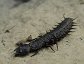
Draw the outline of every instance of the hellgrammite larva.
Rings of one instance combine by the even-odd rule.
[[[75,22],[72,21],[76,19],[75,17],[75,19],[71,18],[67,17],[69,18],[65,18],[64,16],[64,20],[60,23],[59,24],[57,27],[53,28],[53,30],[49,30],[51,31],[46,33],[46,34],[36,37],[38,38],[32,39],[30,38],[29,42],[30,41],[29,45],[28,43],[27,45],[28,41],[29,37],[27,40],[27,41],[24,41],[27,43],[24,43],[20,42],[16,44],[17,46],[17,48],[13,51],[15,51],[14,56],[15,57],[22,57],[28,55],[30,53],[34,53],[32,56],[36,55],[38,52],[40,50],[44,48],[48,48],[49,47],[54,51],[52,47],[50,46],[54,46],[52,45],[56,44],[58,50],[58,41],[59,41],[65,37],[66,36],[70,34],[68,33],[72,31],[69,30],[74,29],[76,29],[71,27],[74,26],[75,26]],[[30,35],[30,37],[31,37],[31,36]]]

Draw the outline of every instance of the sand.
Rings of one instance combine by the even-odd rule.
[[[84,0],[31,0],[31,1],[20,5],[16,7],[13,7],[16,2],[15,2],[12,0],[0,0],[0,64],[84,64],[84,19]],[[13,50],[16,48],[15,43],[19,42],[18,41],[26,39],[29,35],[32,35],[33,40],[35,38],[41,34],[45,34],[46,32],[47,31],[52,30],[53,27],[59,23],[64,19],[63,16],[65,13],[65,17],[69,17],[74,18],[78,17],[74,22],[78,25],[73,27],[77,29],[71,30],[75,32],[69,33],[72,34],[66,37],[58,43],[59,47],[59,49],[57,52],[56,47],[57,46],[53,46],[53,49],[56,51],[54,52],[49,48],[50,49],[45,49],[39,52],[36,56],[30,58],[31,54],[25,57],[21,58],[20,57],[14,58],[13,55]],[[6,30],[8,30],[10,31],[5,33]]]

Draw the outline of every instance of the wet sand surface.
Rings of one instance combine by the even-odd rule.
[[[0,0],[0,64],[84,64],[84,0],[32,0],[26,3],[21,4],[18,6],[14,7],[14,3],[15,4],[17,3],[12,0]],[[30,58],[31,54],[25,57],[21,58],[20,57],[14,58],[13,55],[14,52],[12,51],[16,48],[15,43],[16,43],[21,40],[25,39],[30,35],[32,35],[33,38],[36,38],[40,34],[44,34],[51,29],[60,23],[64,18],[63,19],[63,14],[65,14],[65,17],[69,17],[74,18],[78,17],[74,22],[78,25],[73,27],[77,29],[71,30],[76,32],[69,33],[72,34],[66,37],[58,43],[59,47],[59,49],[60,50],[56,51],[56,46],[53,46],[54,51],[55,49],[55,53],[49,48],[50,49],[45,49],[39,52],[36,56]],[[4,32],[7,30],[9,30],[9,32]]]

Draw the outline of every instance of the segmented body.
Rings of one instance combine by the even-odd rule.
[[[32,52],[37,52],[37,51],[47,47],[49,47],[53,45],[58,43],[58,41],[65,37],[67,34],[68,36],[68,34],[72,28],[72,27],[74,24],[73,20],[75,19],[72,18],[66,18],[56,27],[52,29],[54,30],[52,30],[49,32],[48,32],[42,36],[38,36],[40,37],[34,39],[28,44],[23,44],[19,46],[15,49],[16,53],[15,52],[15,57],[19,56],[23,56],[27,55]]]

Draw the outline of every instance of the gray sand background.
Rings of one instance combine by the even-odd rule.
[[[12,8],[12,6],[16,3],[12,0],[0,0],[0,64],[84,64],[84,0],[31,0],[30,2],[22,4],[17,7]],[[45,49],[39,52],[36,56],[32,57],[30,57],[31,55],[21,58],[13,58],[13,50],[16,48],[15,43],[19,42],[18,41],[26,39],[29,35],[32,35],[33,38],[36,38],[40,34],[44,34],[51,29],[60,23],[64,18],[63,19],[63,14],[65,14],[65,17],[70,17],[74,18],[79,17],[73,22],[77,23],[77,26],[74,26],[75,30],[71,30],[76,32],[69,33],[72,35],[66,37],[61,41],[60,41],[58,45],[59,45],[59,49],[57,52],[56,50],[56,46],[53,46],[53,47],[56,52],[55,53],[49,48],[50,49]],[[4,33],[6,29],[10,29],[10,31],[10,33]],[[13,28],[11,29],[9,28]]]

